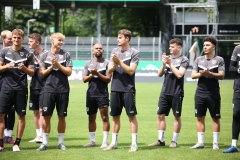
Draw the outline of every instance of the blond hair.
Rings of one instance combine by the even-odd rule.
[[[8,30],[3,30],[1,33],[1,38],[4,39],[7,37],[9,37],[7,36],[11,34],[12,36],[12,32]]]
[[[58,32],[57,33],[53,33],[50,37],[50,41],[51,40],[54,38],[61,38],[63,41],[65,38],[65,37],[62,33]]]

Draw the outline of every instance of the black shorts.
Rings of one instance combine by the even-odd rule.
[[[135,97],[135,93],[131,92],[111,92],[110,106],[111,108],[110,115],[112,116],[116,116],[121,115],[122,109],[124,107],[125,107],[126,113],[128,116],[132,116],[137,114],[136,104]]]
[[[201,95],[195,94],[195,117],[207,116],[206,115],[207,109],[209,109],[210,114],[212,118],[216,119],[220,119],[221,117],[220,113],[221,103],[221,98],[219,93],[213,93],[215,94],[211,94]]]
[[[60,116],[66,117],[67,115],[67,111],[69,100],[69,93],[55,93],[43,92],[43,107],[42,114],[43,116],[48,115],[52,115],[56,105],[57,114]]]
[[[29,110],[39,110],[39,108],[42,108],[42,101],[43,99],[41,89],[37,89],[39,90],[30,90],[30,99],[29,106]]]
[[[165,114],[165,116],[168,116],[171,108],[172,108],[173,114],[174,116],[179,117],[181,116],[182,108],[182,106],[183,96],[177,95],[172,95],[174,96],[168,95],[164,95],[164,94],[159,97],[158,105],[158,109],[157,114]]]
[[[107,97],[87,97],[86,102],[86,110],[88,115],[96,114],[99,107],[100,108],[105,108],[109,106],[109,98]]]
[[[234,91],[233,100],[233,115],[239,116],[240,118],[240,92],[238,91],[239,92]]]
[[[17,114],[22,115],[26,115],[26,110],[28,95],[28,91],[26,90],[19,90],[15,91],[11,90],[12,91],[7,90],[5,91],[1,91],[0,94],[0,113],[4,113],[5,114],[9,112],[14,105],[15,111],[16,109]]]

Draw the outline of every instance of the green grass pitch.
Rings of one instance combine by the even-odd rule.
[[[86,113],[85,105],[87,84],[80,82],[71,82],[70,102],[68,110],[67,125],[65,136],[65,144],[69,150],[63,151],[57,149],[57,116],[55,111],[51,121],[51,131],[49,141],[49,146],[48,150],[41,152],[35,150],[41,145],[39,144],[27,142],[36,136],[33,120],[33,113],[28,109],[26,119],[26,126],[20,147],[21,151],[16,153],[12,151],[12,145],[8,144],[5,144],[6,150],[0,153],[0,160],[9,160],[13,159],[24,160],[41,160],[45,159],[50,160],[76,160],[81,159],[85,160],[102,159],[106,160],[117,159],[144,160],[148,159],[150,160],[159,159],[163,160],[167,159],[172,160],[199,159],[217,159],[240,159],[240,153],[227,154],[223,154],[222,151],[230,146],[231,142],[232,107],[233,84],[233,80],[224,80],[220,82],[222,103],[221,108],[221,129],[219,143],[220,150],[212,150],[212,143],[213,139],[212,132],[212,124],[210,116],[208,111],[206,118],[205,147],[204,149],[191,150],[190,147],[197,142],[196,123],[196,119],[194,116],[194,96],[197,85],[196,83],[185,83],[185,95],[183,103],[182,118],[182,128],[178,142],[179,148],[169,148],[173,132],[173,120],[172,111],[168,117],[166,117],[167,127],[165,139],[166,145],[165,147],[148,147],[147,145],[157,140],[158,135],[157,126],[157,119],[156,115],[158,99],[162,85],[162,83],[136,83],[136,91],[137,89],[136,100],[138,112],[137,118],[139,123],[138,142],[139,151],[132,153],[128,152],[131,141],[131,136],[129,122],[124,109],[121,118],[121,128],[119,134],[118,142],[119,148],[115,150],[107,151],[103,151],[100,147],[102,140],[102,123],[98,112],[97,123],[96,140],[97,146],[90,148],[83,148],[83,145],[89,141],[88,128],[88,117]],[[15,139],[17,123],[15,123],[13,136]],[[111,130],[110,128],[109,141],[111,143]],[[112,119],[110,116],[110,123]]]

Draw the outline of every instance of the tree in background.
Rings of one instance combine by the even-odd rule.
[[[146,37],[159,36],[159,31],[161,27],[160,20],[160,12],[157,8],[149,9],[143,9],[121,8],[112,8],[111,23],[111,31],[110,36],[116,36],[119,29],[125,28],[131,30],[135,36],[142,36]],[[73,17],[70,9],[67,9],[64,23],[64,34],[70,36],[97,36],[97,14],[96,9],[87,9],[85,8],[81,9],[77,9]],[[106,10],[102,8],[101,13],[101,35],[106,37],[107,33],[106,14]]]
[[[23,29],[27,34],[27,21],[30,19],[35,19],[37,20],[33,23],[31,23],[30,32],[30,33],[34,33],[33,32],[41,34],[43,36],[49,35],[49,28],[52,26],[54,26],[54,14],[53,10],[47,9],[35,10],[27,8],[15,8],[14,11],[14,20],[13,25],[14,23],[15,28],[19,28]]]

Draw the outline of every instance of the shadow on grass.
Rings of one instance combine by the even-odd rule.
[[[89,139],[87,138],[80,137],[78,138],[64,138],[64,141],[76,141]],[[56,134],[56,136],[52,135],[54,136],[49,137],[49,141],[58,141],[58,138]],[[31,140],[33,139],[24,139],[27,141]]]

